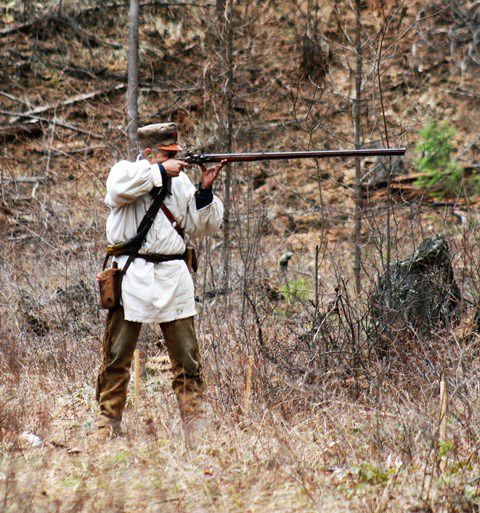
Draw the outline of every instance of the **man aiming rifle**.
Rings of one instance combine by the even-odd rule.
[[[193,321],[195,310],[193,282],[186,261],[188,239],[213,233],[221,226],[223,212],[222,201],[212,193],[212,186],[224,164],[225,160],[208,170],[202,163],[200,183],[194,186],[183,170],[192,165],[174,157],[182,149],[177,140],[177,132],[175,123],[147,125],[137,131],[141,153],[134,163],[124,160],[113,165],[107,180],[106,204],[111,210],[106,226],[107,237],[111,245],[108,249],[115,259],[113,273],[100,273],[97,277],[101,285],[108,284],[115,276],[121,286],[116,292],[120,297],[107,298],[110,302],[103,343],[103,361],[97,379],[97,399],[99,406],[97,438],[102,441],[118,432],[126,401],[130,365],[142,323],[159,322],[172,365],[173,379],[172,383],[186,431],[194,430],[195,421],[202,416],[203,384],[201,359]]]
[[[111,209],[106,228],[109,243],[104,268],[110,256],[114,257],[113,267],[96,275],[100,285],[100,304],[109,309],[103,343],[103,362],[97,378],[97,398],[100,409],[97,424],[97,437],[103,441],[118,432],[126,401],[130,365],[142,323],[159,322],[172,365],[173,379],[172,383],[187,436],[194,436],[202,418],[204,389],[201,360],[193,322],[195,311],[193,282],[189,271],[195,261],[187,245],[190,239],[212,233],[220,228],[223,214],[223,203],[212,193],[212,186],[226,162],[238,162],[300,158],[318,158],[377,155],[403,155],[405,148],[386,148],[354,150],[329,150],[224,154],[187,154],[181,159],[176,158],[177,152],[183,150],[177,141],[177,132],[175,123],[149,125],[138,130],[141,153],[134,163],[124,160],[113,165],[107,180],[106,203]],[[202,171],[200,183],[195,187],[182,170],[198,163]],[[217,166],[208,169],[204,166],[208,162],[216,162]]]

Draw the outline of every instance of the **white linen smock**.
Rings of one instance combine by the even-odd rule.
[[[159,263],[152,263],[140,258],[135,258],[122,279],[122,301],[126,320],[145,323],[158,322],[162,323],[195,315],[194,288],[192,278],[184,260],[176,260]],[[107,180],[107,192],[104,203],[112,209],[106,224],[106,232],[109,243],[114,244],[125,241],[135,235],[139,224],[153,201],[149,193],[153,187],[162,187],[162,177],[159,166],[139,157],[135,162],[123,160],[117,163],[112,167]],[[171,194],[167,194],[164,202],[185,232],[187,238],[193,238],[214,233],[221,225],[223,214],[223,205],[219,198],[214,195],[211,203],[197,211],[195,196],[196,188],[184,172],[180,172],[179,176],[171,178]],[[187,245],[160,209],[139,252],[144,253],[155,253],[167,255],[182,254]],[[128,257],[126,255],[115,258],[120,268],[124,266]]]

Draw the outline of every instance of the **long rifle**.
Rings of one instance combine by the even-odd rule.
[[[384,156],[405,155],[406,148],[375,148],[373,149],[343,150],[320,150],[308,151],[274,152],[233,153],[211,154],[199,153],[195,154],[189,150],[184,156],[179,157],[182,161],[194,164],[199,164],[225,161],[232,162],[243,162],[267,160],[282,160],[302,158],[360,157],[371,156]],[[126,250],[137,247],[136,251],[138,251],[138,241],[142,242],[151,224],[146,216],[141,222],[136,235],[127,241],[113,245],[107,246],[107,256],[117,256],[125,253]]]
[[[382,156],[387,156],[404,155],[407,149],[402,147],[400,148],[375,148],[342,150],[326,150],[271,152],[235,153],[216,153],[214,154],[186,152],[184,156],[179,158],[188,163],[197,164],[226,161],[230,162],[246,162],[268,160],[286,160],[291,159],[314,158],[351,157]]]

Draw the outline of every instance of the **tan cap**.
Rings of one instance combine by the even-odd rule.
[[[149,148],[159,148],[176,151],[182,150],[182,147],[177,142],[177,128],[176,123],[158,123],[145,126],[138,129],[138,134],[139,144],[142,149]]]

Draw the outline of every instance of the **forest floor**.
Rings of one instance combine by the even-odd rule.
[[[126,2],[63,1],[59,12],[52,2],[18,0],[1,7],[0,50],[1,179],[0,212],[0,511],[323,512],[476,512],[480,506],[479,336],[471,326],[478,302],[478,198],[461,194],[445,197],[417,187],[411,177],[393,185],[390,205],[374,158],[363,160],[362,173],[375,178],[363,191],[362,292],[357,295],[353,288],[354,159],[234,166],[232,183],[230,292],[222,289],[222,233],[199,242],[200,270],[195,279],[198,311],[197,326],[206,372],[211,430],[197,449],[189,449],[178,429],[179,417],[166,368],[145,367],[139,412],[128,401],[122,436],[101,446],[92,438],[96,412],[94,382],[100,359],[104,313],[97,308],[95,275],[101,265],[105,242],[105,181],[112,163],[125,156],[125,96],[128,32]],[[354,23],[349,2],[319,2],[318,29],[329,46],[328,65],[307,77],[300,67],[310,2],[271,1],[240,4],[234,38],[234,149],[240,151],[353,147],[354,49]],[[369,2],[364,12],[364,73],[362,115],[364,140],[372,145],[407,146],[404,174],[414,173],[418,130],[433,120],[449,120],[456,130],[453,155],[471,176],[478,172],[479,117],[478,66],[463,66],[469,42],[454,52],[447,37],[454,22],[445,2]],[[140,122],[177,121],[184,145],[198,149],[225,150],[225,51],[211,8],[166,6],[154,1],[142,8]],[[397,339],[388,359],[379,357],[368,338],[369,298],[385,268],[388,234],[392,261],[410,255],[424,238],[438,233],[448,241],[456,280],[464,300],[460,325],[419,337]],[[144,326],[139,343],[144,363],[165,354],[157,326]],[[440,432],[440,381],[445,374],[448,404],[445,431]],[[249,357],[254,356],[251,406],[245,412],[245,384]],[[380,100],[376,68],[379,46],[384,109]],[[287,271],[279,269],[278,260],[289,250],[293,256]],[[215,189],[223,198],[223,183]]]
[[[273,409],[255,406],[247,416],[211,410],[212,430],[197,449],[189,449],[175,429],[178,418],[169,385],[151,376],[144,382],[140,412],[134,413],[130,404],[124,419],[124,436],[99,446],[91,436],[93,416],[93,387],[77,388],[70,393],[59,391],[57,383],[30,380],[31,391],[23,391],[42,403],[43,413],[52,424],[41,425],[34,409],[28,433],[40,433],[41,441],[32,441],[24,432],[9,455],[2,458],[1,472],[3,511],[155,511],[190,512],[223,511],[234,512],[399,511],[422,512],[437,511],[474,512],[478,505],[478,485],[477,446],[473,446],[462,435],[462,430],[455,432],[455,443],[442,448],[441,456],[431,445],[430,430],[437,425],[439,402],[436,397],[424,396],[423,403],[406,401],[402,390],[387,390],[388,398],[377,408],[367,408],[362,400],[354,401],[339,397],[324,403],[312,403],[309,410],[288,420]],[[444,461],[447,471],[440,473],[438,467]],[[8,436],[3,442],[4,451],[9,445]]]

